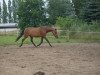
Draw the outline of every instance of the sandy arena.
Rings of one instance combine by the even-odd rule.
[[[45,75],[100,75],[100,43],[74,43],[60,44],[56,44],[52,43],[53,47],[50,47],[47,43],[43,43],[40,47],[37,47],[37,48],[32,45],[26,45],[24,44],[21,48],[16,45],[12,45],[4,47],[5,46],[0,46],[0,75],[35,75],[33,74],[39,71],[45,72]]]

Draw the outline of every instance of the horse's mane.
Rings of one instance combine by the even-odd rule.
[[[53,29],[53,27],[49,26],[42,26],[39,28],[48,29]]]

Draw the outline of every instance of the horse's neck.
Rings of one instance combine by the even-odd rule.
[[[46,31],[46,33],[54,31],[53,30],[53,28],[44,26],[42,27],[41,28]]]
[[[49,29],[46,29],[47,34],[48,32],[52,32],[53,30],[51,28],[47,28]]]

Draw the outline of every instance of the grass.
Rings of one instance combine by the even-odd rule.
[[[100,43],[100,37],[98,36],[93,37],[95,38],[91,37],[88,37],[88,38],[84,36],[84,38],[75,38],[68,40],[66,40],[68,39],[64,37],[60,37],[57,39],[54,37],[47,37],[50,42],[53,43],[80,43],[81,42],[83,43],[86,42],[84,43],[89,42],[96,42]],[[2,46],[9,45],[19,45],[21,43],[21,39],[17,42],[15,42],[15,40],[17,36],[15,35],[10,36],[12,35],[2,35],[4,36],[0,36],[0,45],[4,45]],[[40,38],[35,38],[33,39],[36,44],[38,44],[40,42]],[[29,44],[31,44],[30,40],[28,37],[24,42],[24,43]],[[44,44],[46,42],[44,39]]]
[[[14,45],[22,43],[21,42],[22,37],[18,42],[15,42],[16,36],[14,35],[15,36],[6,35],[2,35],[4,36],[0,36],[0,45]],[[50,37],[47,39],[51,42],[55,42],[53,43],[57,42],[58,39],[55,39],[55,37]],[[33,38],[33,41],[37,44],[41,41],[40,38]],[[30,39],[31,38],[27,38],[24,42],[24,43],[29,44],[31,44]],[[44,42],[46,42],[45,39]]]
[[[0,45],[7,45],[16,44],[15,41],[16,36],[15,38],[15,36],[11,36],[5,35],[7,36],[2,35],[4,36],[0,36]]]

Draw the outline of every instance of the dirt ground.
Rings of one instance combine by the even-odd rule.
[[[65,44],[61,43],[63,44],[53,44],[53,47],[51,47],[47,44],[43,44],[39,47],[37,47],[37,48],[32,45],[25,45],[25,43],[22,47],[18,47],[17,45],[12,45],[4,47],[5,46],[0,46],[0,75],[35,75],[33,74],[39,71],[45,72],[45,75],[100,75],[100,43],[69,43]]]

